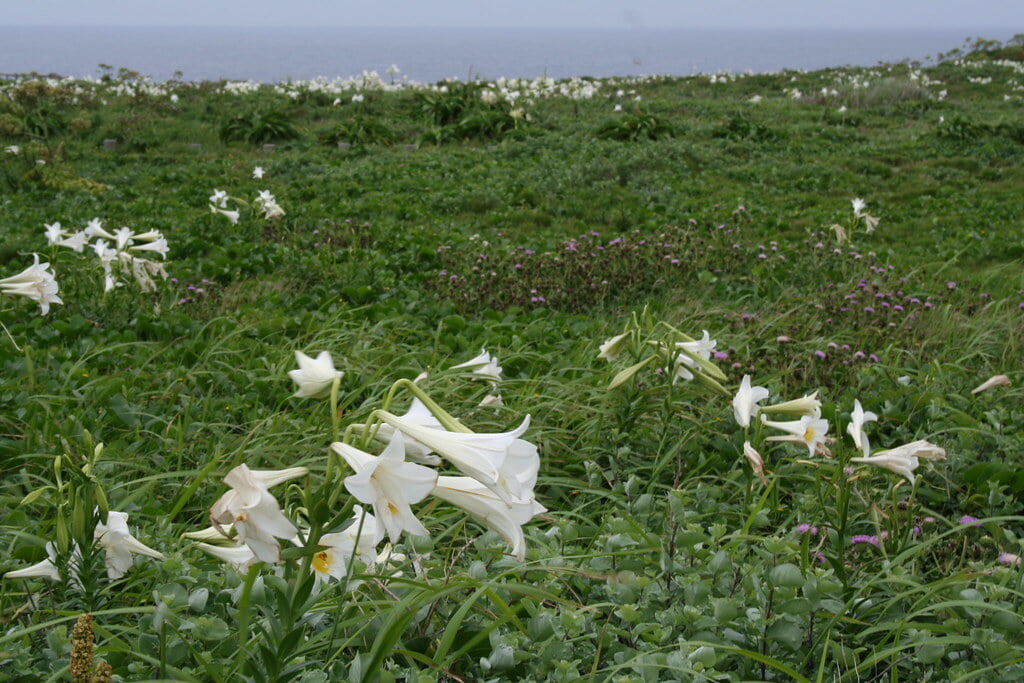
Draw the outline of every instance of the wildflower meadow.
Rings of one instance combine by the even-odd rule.
[[[0,676],[5,681],[749,681],[1016,680],[1024,673],[1024,47],[981,40],[934,61],[818,71],[599,79],[489,79],[415,84],[396,66],[354,77],[277,83],[154,81],[126,68],[79,80],[29,75],[0,79]]]

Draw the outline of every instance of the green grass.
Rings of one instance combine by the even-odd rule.
[[[0,278],[20,272],[37,252],[54,267],[64,302],[45,316],[21,296],[0,300],[0,446],[1,572],[40,562],[54,540],[67,581],[0,579],[0,677],[18,682],[67,678],[75,619],[94,614],[95,656],[123,680],[850,680],[917,679],[998,680],[1024,669],[1024,615],[1019,566],[1000,564],[1000,553],[1022,554],[1022,455],[1024,168],[1021,69],[977,55],[969,61],[745,76],[594,81],[593,98],[521,94],[514,105],[480,94],[498,84],[432,90],[326,89],[306,83],[231,95],[221,83],[149,84],[126,73],[100,84],[1,83],[0,113],[0,155]],[[182,534],[203,529],[231,468],[309,468],[309,474],[271,489],[286,516],[315,538],[339,531],[351,514],[347,464],[327,461],[328,444],[393,399],[392,412],[404,412],[413,378],[418,387],[470,430],[501,433],[532,417],[526,438],[542,458],[535,498],[548,509],[525,525],[526,559],[518,561],[501,535],[435,497],[412,506],[431,538],[401,536],[386,567],[353,566],[350,580],[313,587],[313,550],[284,543],[284,562],[239,572],[200,551]],[[107,229],[160,230],[169,240],[168,279],[146,294],[131,282],[104,295],[96,257],[45,244],[44,223],[77,230],[96,216]],[[776,429],[737,426],[730,401],[745,373],[772,393],[765,405],[818,392],[833,455],[809,457],[808,447],[765,441]],[[845,434],[855,399],[879,417],[866,428],[875,451],[924,438],[946,449],[946,461],[920,462],[915,485],[887,470],[849,462],[861,454]],[[129,530],[166,559],[138,558],[123,579],[109,580],[91,534],[105,507],[130,513]],[[294,352],[330,351],[342,376],[335,401],[292,398]],[[717,339],[715,364],[678,383],[674,331]],[[477,355],[483,346],[499,359],[502,383],[450,367]],[[287,213],[271,222],[250,205],[268,189]],[[227,191],[238,225],[207,208],[214,189]],[[754,475],[742,451],[747,440],[763,455],[767,486]],[[621,358],[598,360],[599,344],[627,332]],[[850,206],[857,196],[881,222],[870,234]],[[997,373],[1012,382],[974,395],[970,390]],[[74,542],[84,550],[77,569],[64,566]],[[478,405],[497,389],[503,406]]]

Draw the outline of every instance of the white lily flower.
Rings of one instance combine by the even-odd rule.
[[[479,355],[468,361],[451,367],[450,369],[472,369],[473,373],[489,377],[496,382],[501,380],[502,369],[498,364],[497,358],[491,356],[484,348]]]
[[[193,540],[206,542],[219,543],[232,543],[234,539],[232,538],[233,526],[231,523],[208,527],[200,531],[186,532],[181,535],[184,537]]]
[[[227,208],[228,197],[227,192],[217,189],[215,189],[213,193],[209,198],[209,202],[213,205],[215,205],[223,209]]]
[[[438,430],[442,432],[446,431],[443,426],[424,404],[419,399],[414,397],[407,412],[401,418],[410,422],[426,428]],[[409,436],[405,434],[404,443],[405,453],[407,458],[419,464],[434,466],[440,464],[441,460],[438,456],[432,454],[432,449]],[[396,430],[392,425],[385,423],[378,425],[374,436],[375,440],[386,444],[390,442]],[[361,424],[356,424],[352,427],[359,430],[365,426]]]
[[[252,175],[253,179],[259,180],[263,178],[265,174],[265,170],[260,166],[256,166],[253,170]]]
[[[110,579],[120,579],[133,564],[132,553],[144,555],[160,560],[165,559],[163,554],[143,544],[134,537],[129,531],[127,523],[128,514],[123,512],[109,511],[106,523],[98,522],[94,531],[94,538],[105,551],[105,565]]]
[[[88,240],[88,237],[84,231],[79,231],[66,238],[60,240],[55,243],[58,246],[70,248],[78,253],[82,253]]]
[[[203,542],[194,544],[200,549],[218,559],[232,566],[241,574],[246,572],[251,565],[259,559],[248,546],[244,545],[225,546],[219,545],[214,545]]]
[[[501,396],[497,394],[488,394],[482,399],[478,405],[482,407],[489,406],[500,407],[504,405],[503,401]]]
[[[855,218],[861,218],[866,207],[866,202],[860,198],[856,198],[851,201]]]
[[[295,351],[295,358],[300,368],[288,372],[289,377],[300,387],[293,397],[306,398],[321,398],[330,394],[334,381],[341,378],[344,373],[335,369],[331,355],[326,351],[321,352],[314,360],[300,351]]]
[[[674,384],[681,379],[691,382],[694,378],[693,370],[697,369],[698,363],[695,359],[709,360],[717,344],[716,340],[711,340],[707,330],[703,330],[702,339],[686,342],[676,342],[675,346],[685,352],[675,355],[672,368],[666,368],[666,372],[674,373],[672,383]]]
[[[861,217],[864,221],[867,233],[872,233],[880,222],[879,218],[864,213]]]
[[[114,232],[114,236],[116,241],[116,249],[121,252],[133,243],[133,239],[134,233],[129,227],[121,227]]]
[[[751,466],[754,473],[761,481],[763,485],[767,486],[768,484],[764,474],[764,464],[761,455],[752,446],[749,441],[745,441],[743,445],[743,454]]]
[[[790,436],[776,436],[768,437],[766,441],[778,442],[799,443],[806,445],[812,458],[819,446],[824,447],[825,439],[828,428],[828,421],[820,418],[820,412],[812,415],[805,415],[796,421],[785,422],[769,421],[762,415],[762,423],[772,428],[787,432]]]
[[[347,462],[355,472],[344,480],[345,487],[359,502],[372,505],[377,519],[386,530],[391,541],[397,542],[403,530],[416,535],[429,535],[427,530],[412,512],[410,505],[422,501],[430,492],[436,482],[437,473],[429,468],[406,461],[402,433],[396,432],[380,456],[374,456],[342,442],[331,443],[331,448]]]
[[[56,222],[52,224],[44,224],[46,238],[49,245],[53,245],[58,243],[63,238],[66,233],[62,228],[60,222]]]
[[[383,539],[385,531],[373,515],[364,512],[362,506],[354,505],[354,517],[349,526],[342,532],[323,534],[317,544],[325,548],[315,554],[311,563],[317,582],[326,582],[330,577],[339,580],[346,578],[351,559],[354,555],[367,567],[372,567],[377,557],[376,546]]]
[[[428,447],[465,474],[479,481],[497,494],[503,501],[510,502],[513,497],[528,498],[526,491],[534,486],[539,465],[539,457],[536,446],[519,438],[529,426],[530,417],[526,416],[522,424],[514,430],[502,433],[470,433],[443,431],[419,425],[384,411],[378,411],[380,419]]]
[[[141,244],[129,247],[132,251],[149,251],[157,253],[165,259],[169,248],[166,238],[161,236],[160,238],[145,244]]]
[[[59,290],[54,273],[47,268],[51,265],[47,262],[40,263],[38,254],[33,254],[35,263],[20,273],[0,280],[0,293],[24,296],[39,303],[42,315],[47,315],[51,303],[63,304],[63,300],[57,294]]]
[[[598,359],[603,358],[610,362],[614,361],[628,342],[629,333],[624,333],[612,337],[604,342],[599,347]]]
[[[274,538],[290,539],[294,537],[296,530],[293,524],[282,514],[275,498],[269,493],[268,488],[275,485],[306,474],[306,468],[302,467],[276,471],[253,471],[243,464],[231,470],[223,479],[231,488],[211,507],[210,514],[211,522],[215,525],[232,523],[240,541],[249,547],[258,559],[268,562],[280,562],[280,545]]]
[[[864,430],[864,425],[868,422],[877,421],[878,417],[876,414],[870,411],[864,411],[859,401],[855,399],[854,409],[851,415],[851,421],[847,427],[847,431],[852,438],[855,445],[862,450],[864,457],[868,457],[870,453],[870,448],[868,436]]]
[[[875,456],[884,455],[905,458],[914,457],[931,461],[944,460],[946,457],[946,450],[925,440],[919,440],[891,449],[882,450],[875,453]]]
[[[817,399],[818,390],[801,398],[772,405],[764,406],[760,407],[760,413],[771,414],[778,413],[796,415],[820,415],[821,401]]]
[[[9,571],[4,574],[4,579],[12,579],[45,578],[54,581],[61,581],[61,575],[55,563],[57,556],[56,545],[52,542],[47,542],[45,546],[48,557],[40,562],[18,570]]]
[[[751,386],[751,379],[749,375],[744,375],[737,393],[734,397],[732,403],[735,418],[738,424],[745,429],[749,427],[751,418],[756,416],[761,408],[756,403],[769,397],[770,393],[764,386]]]
[[[84,231],[89,238],[98,237],[108,240],[114,240],[116,239],[114,235],[104,229],[99,218],[92,218],[87,224]]]
[[[210,206],[211,212],[215,213],[219,213],[223,215],[228,218],[229,222],[233,224],[237,224],[239,220],[240,214],[238,210],[231,211],[218,208],[211,204]]]
[[[972,394],[977,394],[997,386],[1011,386],[1010,378],[1006,375],[1001,374],[999,375],[995,375],[990,378],[971,391]]]
[[[497,532],[512,548],[512,554],[522,562],[525,558],[525,538],[521,527],[536,515],[545,512],[546,508],[538,503],[531,497],[525,500],[515,499],[510,504],[495,495],[490,489],[471,477],[460,477],[440,476],[437,481],[437,486],[433,489],[432,494],[462,509],[491,529]]]
[[[915,456],[908,453],[896,449],[886,452],[880,452],[870,457],[864,457],[850,458],[851,462],[863,463],[889,470],[906,478],[913,484],[916,480],[913,471],[919,466],[919,459]]]

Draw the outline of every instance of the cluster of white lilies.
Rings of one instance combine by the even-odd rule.
[[[111,232],[104,228],[99,218],[92,218],[83,229],[72,232],[65,230],[59,222],[45,225],[45,234],[49,245],[65,247],[82,254],[87,246],[100,261],[104,279],[104,293],[127,284],[130,275],[143,292],[156,292],[157,286],[154,277],[165,279],[169,277],[163,264],[146,258],[142,258],[141,254],[157,254],[165,260],[169,249],[166,237],[158,230],[136,232],[127,227],[121,227]]]
[[[499,534],[510,546],[512,556],[523,561],[526,549],[523,525],[545,510],[533,495],[540,464],[537,446],[521,438],[531,424],[528,415],[516,429],[501,433],[473,433],[442,409],[413,382],[401,379],[394,387],[405,386],[416,396],[404,416],[375,409],[369,423],[349,425],[344,438],[329,445],[327,480],[336,457],[351,470],[342,485],[355,500],[372,508],[372,513],[353,503],[349,522],[315,537],[286,516],[270,489],[310,473],[305,466],[271,471],[250,469],[245,463],[230,470],[223,480],[230,488],[210,507],[210,528],[185,534],[198,548],[243,571],[257,562],[278,563],[282,561],[281,539],[301,546],[316,545],[309,565],[318,583],[348,577],[356,560],[367,570],[385,566],[401,557],[391,550],[404,533],[428,537],[429,532],[410,507],[432,496],[455,506]],[[163,560],[163,555],[130,535],[126,513],[111,511],[96,525],[94,539],[103,550],[109,579],[120,579],[132,565],[132,553]],[[296,351],[299,368],[288,373],[298,386],[296,398],[331,398],[332,414],[337,415],[337,399],[342,372],[336,370],[328,351],[314,359]],[[6,573],[6,577],[62,579],[55,544],[47,543],[48,558],[28,567]],[[452,369],[469,370],[497,385],[502,370],[487,352]],[[373,440],[386,444],[378,455],[365,450]],[[74,547],[68,565],[73,568],[82,554]],[[438,472],[445,463],[460,474]],[[389,544],[377,551],[386,536]]]
[[[265,220],[274,220],[286,214],[272,193],[268,190],[260,190],[251,204],[237,198],[229,196],[227,192],[219,189],[214,189],[213,193],[209,198],[209,207],[212,213],[217,213],[226,217],[231,224],[237,224],[241,215],[239,208],[229,208],[229,200],[244,206],[250,206],[254,211],[261,212]],[[261,179],[265,171],[257,165],[253,172],[254,179]]]
[[[662,322],[654,323],[647,310],[632,316],[623,333],[610,338],[600,345],[598,357],[614,363],[627,348],[640,351],[642,359],[617,373],[608,387],[613,389],[630,380],[642,369],[649,366],[670,377],[673,385],[680,380],[695,380],[726,395],[730,393],[720,384],[726,377],[711,360],[717,344],[705,329],[700,339],[695,339]],[[752,386],[750,375],[744,375],[732,402],[736,422],[747,434],[754,425],[782,433],[763,437],[764,443],[783,442],[807,447],[809,457],[832,455],[827,444],[835,440],[828,436],[829,422],[822,418],[821,405],[816,392],[798,399],[761,406],[771,395],[766,387]],[[863,456],[850,458],[849,462],[885,468],[904,477],[913,484],[920,461],[945,459],[945,450],[923,439],[894,448],[871,452],[866,425],[877,420],[876,413],[865,411],[856,399],[846,432]],[[748,438],[744,440],[743,453],[758,478],[767,486],[763,458]],[[768,419],[769,415],[790,416],[793,420],[777,421]],[[654,337],[662,329],[669,331],[668,339]],[[978,390],[1000,382],[998,375]],[[865,205],[855,203],[855,210],[863,211]],[[760,417],[760,422],[751,422],[754,417]],[[761,434],[761,429],[755,429],[756,436]]]
[[[55,275],[48,262],[40,263],[38,254],[33,254],[34,264],[15,275],[0,279],[0,293],[7,295],[27,297],[40,305],[41,315],[47,315],[51,304],[59,304],[63,303],[62,299],[58,296],[59,288]]]

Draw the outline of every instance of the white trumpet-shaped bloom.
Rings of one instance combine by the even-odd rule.
[[[230,546],[214,545],[203,542],[200,542],[195,545],[208,554],[234,567],[240,573],[246,572],[250,565],[259,560],[251,549],[245,545],[236,545]]]
[[[289,377],[298,385],[298,390],[293,396],[303,398],[321,398],[329,395],[334,381],[342,377],[344,373],[335,369],[331,355],[326,351],[320,353],[314,360],[300,351],[295,351],[295,358],[300,368],[288,372]]]
[[[59,288],[53,272],[49,270],[50,263],[46,262],[40,263],[38,254],[33,254],[35,263],[20,273],[0,280],[0,293],[24,296],[40,304],[41,315],[47,315],[51,303],[63,304],[63,302],[58,295]]]
[[[229,210],[218,208],[211,204],[210,207],[212,213],[218,213],[223,215],[233,224],[237,224],[240,217],[240,212],[236,210]]]
[[[292,539],[297,529],[282,513],[276,499],[269,493],[268,488],[306,474],[307,470],[303,467],[272,471],[253,471],[243,464],[231,470],[223,479],[231,488],[210,509],[211,522],[216,526],[232,523],[240,541],[247,546],[259,560],[269,562],[280,562],[280,546],[275,538]]]
[[[756,403],[769,397],[770,393],[764,386],[751,386],[751,380],[749,375],[744,375],[741,381],[740,387],[732,402],[735,418],[738,424],[745,429],[750,426],[750,419],[758,414],[760,407]]]
[[[598,359],[603,358],[610,362],[614,361],[619,355],[628,342],[629,338],[629,333],[622,333],[608,339],[599,346],[599,350]]]
[[[885,452],[880,452],[870,457],[863,457],[851,458],[850,462],[857,462],[887,469],[907,479],[913,484],[915,480],[914,470],[919,466],[919,458],[908,453],[895,450]]]
[[[57,557],[56,545],[49,541],[45,546],[48,557],[40,562],[18,570],[9,571],[4,574],[4,578],[11,579],[45,578],[54,581],[61,581],[61,576],[59,570],[55,564]]]
[[[354,518],[346,529],[340,532],[326,534],[320,537],[318,543],[323,549],[314,554],[311,565],[318,582],[323,582],[331,578],[340,580],[346,577],[353,555],[367,567],[373,566],[377,557],[376,546],[383,539],[385,531],[372,514],[365,513],[361,506],[355,505],[354,510]]]
[[[378,414],[381,420],[420,442],[448,461],[463,473],[477,480],[492,490],[504,501],[511,502],[512,498],[526,499],[535,483],[539,465],[539,457],[536,446],[519,438],[529,426],[530,416],[526,417],[518,428],[504,433],[472,433],[443,431],[419,425],[381,410]]]
[[[486,349],[482,349],[480,354],[472,359],[463,363],[452,366],[451,369],[471,369],[473,373],[489,377],[496,382],[502,380],[502,369],[498,364],[497,357],[492,357]]]
[[[334,442],[330,447],[346,461],[355,472],[344,480],[345,488],[361,503],[372,505],[377,521],[382,524],[392,542],[397,542],[402,531],[417,535],[429,535],[427,530],[412,512],[410,505],[422,501],[436,484],[437,472],[427,467],[406,461],[402,433],[396,432],[380,456],[372,455],[343,442]]]
[[[777,441],[807,445],[810,457],[814,455],[819,446],[824,446],[829,423],[817,413],[810,415],[805,415],[798,420],[786,422],[772,421],[765,419],[762,414],[762,421],[766,426],[786,432],[788,436],[769,436],[766,441]]]
[[[127,522],[128,514],[123,512],[109,511],[106,523],[98,522],[93,533],[96,541],[105,551],[105,565],[110,579],[120,579],[133,564],[132,553],[139,554],[160,560],[165,559],[163,554],[145,545],[132,536],[128,528]]]
[[[807,416],[820,415],[821,402],[817,397],[818,391],[800,398],[776,404],[761,407],[759,412],[770,414],[777,414],[776,413]]]
[[[461,508],[489,528],[497,532],[511,547],[512,554],[521,561],[525,559],[525,537],[521,527],[536,515],[545,512],[546,508],[531,497],[525,500],[514,500],[509,504],[498,497],[490,489],[471,477],[460,477],[440,476],[431,494]]]
[[[868,457],[870,453],[870,448],[868,436],[864,430],[864,427],[867,422],[877,421],[878,417],[874,412],[868,411],[864,411],[859,401],[855,398],[854,409],[851,415],[851,421],[847,427],[847,431],[853,439],[855,445],[862,450],[864,457]]]
[[[434,429],[442,432],[446,431],[443,426],[424,404],[419,399],[414,397],[407,412],[403,415],[402,419],[426,428]],[[420,464],[435,466],[441,462],[440,458],[432,453],[432,449],[406,434],[403,442],[407,458]],[[395,427],[386,423],[382,423],[377,428],[374,436],[376,440],[386,444],[390,442],[395,432]],[[360,429],[365,425],[357,424],[353,428]]]
[[[892,449],[880,450],[875,455],[887,455],[899,457],[916,457],[920,459],[935,461],[946,459],[946,450],[925,440],[918,440]]]

